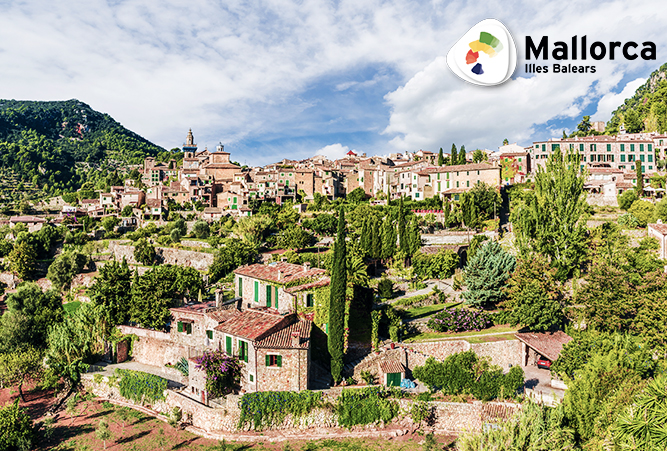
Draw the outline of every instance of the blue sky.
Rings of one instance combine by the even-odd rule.
[[[606,121],[611,111],[636,89],[650,73],[666,61],[664,24],[667,12],[660,1],[547,2],[543,1],[431,2],[361,0],[332,2],[271,0],[250,2],[238,1],[59,1],[31,0],[22,2],[0,1],[0,98],[35,100],[60,100],[76,98],[114,117],[125,126],[165,148],[181,146],[190,127],[201,149],[222,142],[234,160],[251,165],[266,164],[284,158],[305,158],[322,152],[334,158],[351,149],[369,154],[386,154],[397,151],[450,149],[452,142],[467,148],[497,148],[505,138],[523,145],[573,129],[585,113]],[[490,88],[471,86],[455,77],[447,67],[444,58],[455,41],[477,22],[494,17],[507,25],[518,45],[518,69],[512,80],[502,86]],[[652,41],[658,44],[657,60],[588,61],[597,67],[596,74],[524,74],[523,45],[526,34],[536,38],[547,35],[551,42],[585,34],[591,41]]]

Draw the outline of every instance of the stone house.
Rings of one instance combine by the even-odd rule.
[[[563,348],[572,338],[563,331],[558,331],[554,332],[548,332],[540,333],[536,332],[526,333],[516,333],[515,336],[521,343],[521,356],[522,366],[536,366],[539,358],[545,358],[552,362],[556,361]]]
[[[14,227],[15,225],[20,223],[25,225],[29,232],[36,232],[40,230],[46,222],[45,218],[34,216],[14,216],[9,219],[9,223],[10,227]]]
[[[647,231],[648,236],[656,238],[659,242],[660,247],[659,250],[659,258],[663,259],[667,259],[667,225],[663,224],[661,220],[658,220],[658,223],[654,224],[648,224]]]
[[[316,289],[329,285],[330,280],[325,275],[326,271],[318,268],[311,268],[309,263],[302,265],[291,264],[286,262],[275,262],[267,265],[255,264],[241,267],[234,271],[236,292],[237,296],[241,298],[243,308],[264,306],[275,308],[281,313],[294,312],[302,308],[314,307],[314,297]]]

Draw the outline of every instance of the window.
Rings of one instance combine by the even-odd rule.
[[[456,187],[459,188],[459,181],[456,182]]]
[[[211,340],[213,339],[213,330],[206,330],[206,335],[210,341]]]
[[[592,151],[596,151],[596,144],[591,144],[590,146],[590,150]]]
[[[183,332],[188,335],[192,334],[192,323],[188,322],[183,322],[179,321],[177,324],[177,328],[178,332]]]
[[[419,198],[419,193],[415,193],[415,198]]]
[[[653,156],[652,154],[648,154],[648,161],[650,164],[653,160]]]
[[[620,157],[620,162],[624,162],[626,161],[625,157],[627,157],[623,154],[621,154]]]
[[[248,362],[248,343],[242,340],[238,340],[239,359],[243,361]]]
[[[266,355],[265,363],[267,367],[282,367],[282,357],[281,355],[269,354],[270,355]]]
[[[625,151],[625,144],[621,144],[620,147],[620,151],[623,152]]]
[[[266,305],[267,307],[271,307],[272,306],[271,301],[272,303],[272,287],[269,285],[267,285],[266,288]]]
[[[640,154],[640,158],[641,162],[645,162],[645,156],[644,154]]]
[[[630,144],[630,151],[633,152],[635,151],[635,146],[634,144]]]
[[[275,297],[274,295],[275,303],[275,308],[278,308],[278,287],[276,286],[274,291]]]
[[[651,152],[652,150],[652,144],[648,144],[648,151]]]
[[[648,166],[649,170],[652,170],[653,169],[652,165],[650,165]]]
[[[555,150],[560,149],[560,145],[558,144],[552,144],[552,151],[557,151]]]
[[[259,302],[259,283],[260,282],[256,281],[254,283],[254,300],[255,302]]]
[[[470,185],[470,181],[465,182],[467,183],[467,187],[471,186]]]
[[[254,382],[254,376],[253,374],[249,374],[249,380],[250,382]]]
[[[308,293],[307,295],[306,293],[306,307],[313,307],[314,305],[314,296],[312,293]]]
[[[607,145],[607,151],[610,152],[611,150],[611,144],[607,144],[606,147]]]
[[[629,155],[628,157],[628,161],[630,162],[634,161],[634,157],[636,156],[632,155]]]
[[[542,151],[545,152],[546,150],[546,144],[542,144]]]
[[[227,336],[225,337],[226,353],[231,356],[232,354],[232,338],[231,336]]]
[[[584,144],[580,144],[580,149],[579,147],[580,152],[584,152]]]
[[[640,152],[643,152],[644,150],[644,144],[640,144]]]
[[[614,155],[610,155],[611,159],[611,162],[614,162]]]

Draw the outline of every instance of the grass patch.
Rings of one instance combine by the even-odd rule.
[[[71,302],[63,304],[63,307],[66,313],[67,314],[71,314],[77,311],[81,306],[81,302],[79,301],[73,301],[75,302]]]
[[[412,342],[444,338],[459,339],[465,339],[469,341],[467,337],[478,337],[482,335],[494,333],[504,333],[508,334],[517,332],[519,328],[505,325],[498,326],[494,326],[490,328],[479,331],[472,331],[456,333],[444,332],[428,332],[406,337],[405,342]]]

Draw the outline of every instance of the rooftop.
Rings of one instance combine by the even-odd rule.
[[[570,336],[560,330],[556,332],[539,333],[535,332],[529,333],[519,333],[515,334],[515,337],[540,354],[552,361],[557,359],[565,344],[572,340]]]
[[[269,311],[264,311],[257,309],[251,309],[240,312],[215,328],[215,330],[248,339],[254,341],[258,341],[266,337],[272,333],[287,326],[294,321],[295,315],[283,315]]]
[[[302,279],[311,278],[324,275],[327,271],[317,268],[310,268],[306,266],[298,265],[285,262],[277,262],[267,265],[259,264],[255,264],[239,268],[234,271],[235,274],[262,280],[287,284]]]
[[[298,334],[299,339],[298,348],[303,349],[308,349],[310,340],[312,327],[313,323],[309,320],[299,319],[300,320],[270,335],[255,343],[255,347],[260,348],[272,348],[291,349],[295,348],[292,343],[292,336]]]

